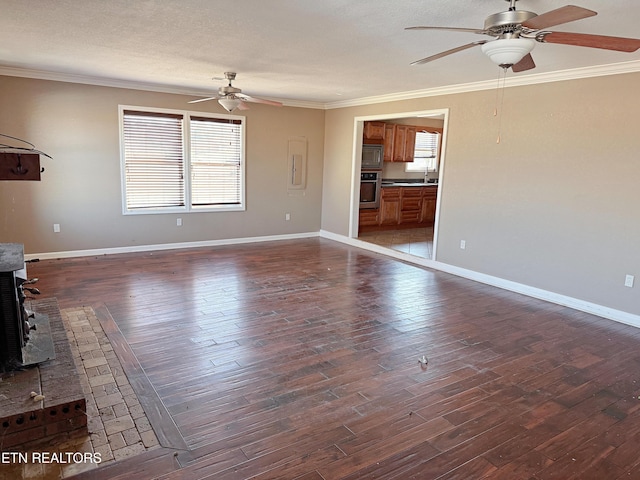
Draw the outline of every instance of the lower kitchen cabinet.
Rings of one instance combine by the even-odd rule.
[[[362,209],[359,213],[359,230],[386,230],[394,228],[428,227],[434,225],[436,209],[438,186],[417,187],[385,187],[381,189],[380,209]]]
[[[438,187],[424,187],[422,197],[421,214],[420,223],[427,226],[433,226],[435,222],[436,207],[437,201],[437,195]]]
[[[380,225],[396,225],[399,223],[400,213],[400,208],[401,206],[400,201],[401,187],[387,187],[382,189],[380,207]]]
[[[359,212],[359,223],[360,227],[365,226],[375,226],[379,225],[380,221],[380,209],[361,209]]]
[[[420,222],[422,210],[422,187],[412,187],[404,188],[401,188],[401,204],[399,224],[416,224]]]

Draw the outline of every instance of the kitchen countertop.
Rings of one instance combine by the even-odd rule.
[[[383,187],[437,187],[438,183],[415,182],[389,182],[383,181],[381,185]]]

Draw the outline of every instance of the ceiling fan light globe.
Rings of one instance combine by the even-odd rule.
[[[488,42],[481,46],[482,51],[486,55],[496,64],[500,66],[511,66],[521,61],[525,56],[531,52],[535,45],[535,41],[530,39],[521,38],[512,38],[500,39]]]
[[[241,100],[236,98],[220,98],[218,101],[219,104],[229,112],[231,112],[240,106],[241,102]]]

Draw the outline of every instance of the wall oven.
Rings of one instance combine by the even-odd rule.
[[[375,209],[380,207],[380,200],[382,177],[381,171],[361,171],[360,188],[360,204],[359,202],[360,209]]]

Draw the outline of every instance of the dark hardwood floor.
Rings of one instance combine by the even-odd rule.
[[[640,479],[640,330],[573,310],[398,261],[324,239],[310,239],[196,249],[43,261],[29,265],[29,276],[38,276],[43,297],[56,297],[61,308],[93,306],[111,331],[127,342],[119,352],[140,379],[131,383],[146,399],[145,408],[159,407],[152,421],[158,429],[174,422],[177,429],[167,434],[161,449],[85,474],[80,478],[243,479],[510,479]],[[429,359],[426,367],[417,361],[424,354]]]

